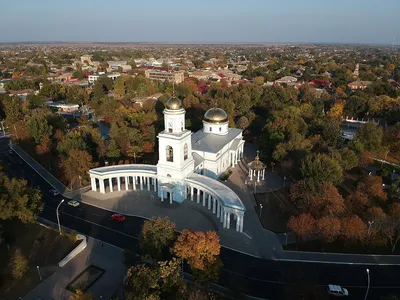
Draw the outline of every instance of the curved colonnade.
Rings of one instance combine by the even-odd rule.
[[[187,200],[195,201],[199,204],[209,209],[223,225],[223,228],[234,228],[239,232],[243,232],[244,214],[246,210],[242,202],[235,192],[225,185],[218,181],[203,175],[193,173],[186,178],[183,183],[171,183],[182,185]],[[144,190],[158,192],[162,201],[164,201],[164,191],[169,193],[168,199],[172,204],[173,198],[173,193],[169,190],[168,185],[160,183],[157,176],[157,167],[152,165],[134,164],[129,164],[125,165],[121,165],[101,167],[89,170],[92,191],[98,191],[102,193],[117,191],[121,191]]]

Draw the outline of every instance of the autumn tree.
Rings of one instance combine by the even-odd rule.
[[[400,203],[393,203],[393,204],[389,206],[389,213],[388,211],[389,222],[385,225],[387,226],[383,226],[383,232],[384,234],[388,239],[392,248],[391,247],[391,252],[394,253],[396,247],[398,242],[400,239]]]
[[[357,216],[351,216],[353,217],[349,217],[342,219],[341,224],[341,226],[343,229],[341,233],[344,239],[348,241],[355,242],[359,242],[363,241],[366,236],[367,230],[365,223]]]
[[[172,250],[175,255],[182,259],[186,260],[191,267],[196,278],[200,281],[204,282],[217,280],[219,271],[222,266],[219,256],[220,250],[219,238],[216,232],[209,231],[207,232],[193,231],[185,229],[179,236]]]
[[[341,229],[341,224],[339,219],[335,217],[322,217],[316,221],[316,230],[321,237],[328,242],[332,242],[339,236]]]
[[[60,166],[63,171],[64,178],[69,181],[71,188],[76,180],[87,175],[87,173],[92,166],[92,157],[87,151],[74,148],[69,151],[66,157],[63,157],[61,161]]]
[[[80,86],[78,85],[73,85],[69,87],[68,86],[66,94],[66,98],[68,102],[69,103],[82,105],[87,104],[88,100],[88,96],[87,92]]]
[[[29,263],[28,259],[24,256],[22,252],[19,248],[15,248],[12,252],[11,257],[9,264],[9,265],[11,272],[12,277],[17,280],[23,278],[24,275],[28,272],[29,268]]]
[[[159,260],[167,258],[169,255],[169,251],[173,244],[176,239],[176,225],[172,222],[166,217],[160,217],[149,220],[146,220],[143,224],[140,235],[140,247],[143,252],[151,255],[155,259]]]
[[[301,214],[298,216],[291,216],[288,221],[287,225],[288,229],[295,233],[297,237],[301,240],[305,240],[313,235],[315,231],[315,219],[309,214]]]
[[[81,290],[80,289],[76,290],[74,294],[70,296],[69,300],[92,300],[92,295],[89,293],[85,293]]]
[[[241,116],[238,121],[237,123],[238,127],[242,129],[246,129],[250,124],[250,123],[247,117],[245,116]]]

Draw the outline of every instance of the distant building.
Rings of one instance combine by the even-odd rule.
[[[193,71],[190,75],[189,73],[189,77],[191,77],[195,78],[199,80],[203,80],[207,81],[213,74],[208,71]]]
[[[90,55],[84,55],[80,57],[81,61],[82,64],[86,64],[91,65],[93,64],[91,58],[92,60],[92,56]]]
[[[28,94],[34,93],[34,90],[32,89],[27,89],[23,90],[10,90],[8,93],[11,95],[18,96],[20,100],[24,100],[26,99]]]
[[[296,77],[290,76],[285,76],[281,78],[277,80],[276,79],[274,83],[278,85],[290,85],[296,83],[298,79]]]
[[[145,69],[145,74],[146,78],[148,78],[152,80],[166,81],[167,80],[171,82],[176,82],[174,83],[178,84],[184,81],[184,72],[182,71],[173,71],[171,72],[167,71],[163,71],[152,69],[147,69],[146,71]]]
[[[79,111],[79,105],[77,104],[66,104],[63,102],[58,102],[48,101],[46,104],[50,107],[56,109],[58,113],[71,114],[75,113]]]
[[[96,81],[102,76],[106,76],[110,78],[114,81],[116,78],[120,77],[120,74],[112,73],[107,74],[102,72],[101,73],[89,75],[88,78],[88,80],[89,84],[93,84]]]
[[[350,83],[347,85],[351,88],[349,89],[356,90],[360,89],[362,90],[366,88],[373,83],[370,81],[355,81]]]
[[[108,72],[117,71],[119,67],[120,68],[121,68],[123,72],[125,72],[131,70],[133,70],[132,69],[131,65],[128,65],[128,61],[107,61],[109,67],[107,69]]]

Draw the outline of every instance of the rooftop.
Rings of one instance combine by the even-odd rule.
[[[226,145],[236,138],[242,133],[242,129],[232,128],[228,128],[228,134],[224,135],[218,135],[210,133],[204,133],[202,129],[192,134],[192,149],[195,151],[202,151],[216,153],[222,149]]]

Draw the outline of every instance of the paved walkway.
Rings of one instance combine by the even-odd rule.
[[[101,242],[89,237],[87,246],[84,250],[69,262],[63,268],[57,268],[56,272],[40,284],[22,299],[29,300],[34,300],[38,299],[49,300],[68,300],[72,293],[64,288],[81,272],[89,265],[94,265],[105,270],[105,272],[87,291],[96,299],[108,299],[123,287],[123,280],[126,274],[125,267],[123,263],[123,250]]]

